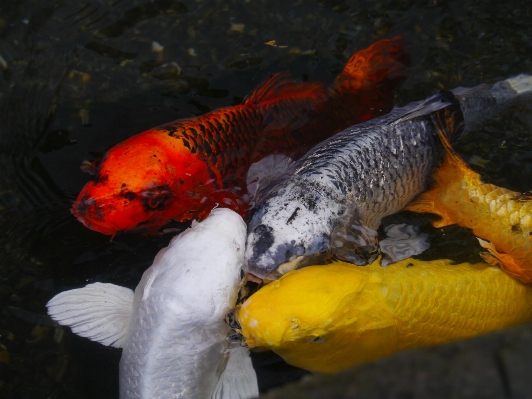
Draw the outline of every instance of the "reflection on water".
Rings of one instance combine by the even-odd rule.
[[[407,37],[412,44],[413,72],[396,98],[399,105],[422,98],[435,89],[493,82],[521,72],[532,72],[532,4],[528,1],[488,2],[413,1],[385,2],[328,0],[314,1],[195,1],[191,0],[119,1],[29,0],[0,3],[0,270],[0,396],[8,398],[116,398],[119,351],[77,337],[48,320],[44,305],[57,292],[99,281],[134,287],[158,250],[169,242],[170,236],[121,235],[109,243],[109,238],[86,229],[71,216],[68,208],[87,179],[79,168],[83,160],[93,160],[119,141],[146,129],[181,117],[198,115],[221,106],[236,104],[269,72],[289,69],[296,78],[331,82],[351,53],[381,38],[399,34]],[[525,109],[508,118],[497,119],[461,142],[458,150],[489,182],[518,191],[531,190],[532,122]],[[390,218],[392,222],[407,221],[420,224],[436,244],[424,257],[452,257],[458,260],[477,260],[478,245],[468,231],[455,227],[436,230],[427,225],[428,218],[404,213]],[[261,359],[264,386],[282,383],[288,378],[278,362]]]

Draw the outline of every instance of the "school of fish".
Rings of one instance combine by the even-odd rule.
[[[92,165],[93,178],[80,192],[71,212],[87,227],[104,234],[113,235],[120,231],[137,230],[153,232],[170,221],[202,220],[217,205],[228,207],[243,215],[248,208],[246,175],[250,166],[270,154],[283,154],[293,159],[298,158],[318,142],[349,126],[389,112],[393,105],[394,90],[407,77],[409,58],[401,43],[401,37],[384,39],[353,55],[328,91],[318,82],[296,82],[286,73],[278,73],[267,79],[239,105],[216,110],[196,118],[178,120],[138,134],[118,144],[106,152],[101,160]]]
[[[87,227],[108,235],[130,230],[155,232],[170,221],[198,220],[161,250],[134,290],[101,282],[58,294],[47,303],[49,316],[83,337],[123,349],[120,365],[120,398],[250,398],[258,396],[258,382],[249,354],[249,348],[271,349],[293,365],[317,372],[331,373],[408,348],[430,346],[472,336],[532,320],[532,288],[510,277],[532,284],[532,196],[485,184],[453,151],[451,142],[519,101],[532,99],[532,76],[522,75],[489,85],[438,92],[424,100],[392,110],[394,89],[406,78],[409,60],[399,37],[382,40],[353,55],[328,91],[319,83],[297,83],[284,72],[267,79],[239,105],[220,109],[196,118],[178,120],[139,134],[111,148],[100,161],[90,165],[94,178],[82,189],[71,211]],[[482,255],[488,263],[452,265],[447,259],[427,262],[407,258],[427,248],[426,238],[409,225],[390,226],[386,231],[388,238],[378,243],[376,232],[384,216],[406,209],[439,214],[435,227],[455,223],[472,229],[488,252]],[[235,309],[245,270],[248,277],[274,281],[264,286]],[[244,219],[251,209],[254,213],[247,227]],[[240,346],[237,333],[242,335],[246,347]],[[426,191],[431,175],[434,183]]]
[[[248,227],[246,250],[246,270],[258,278],[275,279],[290,270],[307,265],[325,263],[332,257],[360,265],[371,263],[379,254],[377,231],[383,217],[399,211],[426,189],[431,173],[441,160],[443,149],[437,130],[438,124],[451,124],[456,127],[447,131],[454,134],[447,139],[456,139],[466,130],[470,130],[517,102],[529,99],[532,92],[531,76],[520,75],[491,85],[484,84],[473,88],[459,88],[435,93],[425,100],[395,109],[389,114],[349,128],[320,143],[288,168],[277,186],[258,203]],[[414,248],[409,255],[417,254]]]
[[[290,364],[315,372],[330,373],[379,358],[405,349],[431,346],[469,337],[532,320],[532,288],[510,277],[499,269],[485,263],[453,265],[449,260],[422,261],[407,259],[384,268],[376,260],[368,266],[358,267],[340,261],[324,266],[311,266],[290,272],[260,289],[246,300],[235,313],[247,345],[252,348],[271,349]]]

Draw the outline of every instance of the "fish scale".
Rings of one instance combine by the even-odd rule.
[[[72,209],[77,218],[88,227],[105,234],[112,234],[126,230],[141,230],[153,232],[171,220],[183,221],[205,218],[212,208],[222,203],[243,215],[249,210],[251,197],[247,192],[246,174],[252,165],[269,155],[282,154],[293,159],[298,158],[315,144],[348,126],[388,112],[392,108],[394,90],[406,78],[409,57],[401,44],[401,37],[384,39],[353,55],[328,91],[320,82],[297,82],[286,72],[278,73],[267,79],[240,104],[212,111],[198,117],[179,120],[145,131],[118,144],[107,152],[98,166],[93,168],[94,178],[81,191]],[[159,160],[155,163],[152,157],[156,152]]]
[[[365,267],[357,267],[340,261],[324,266],[313,266],[290,272],[259,290],[245,301],[235,314],[245,340],[250,347],[273,350],[291,364],[315,372],[330,373],[379,358],[404,349],[432,346],[477,335],[532,320],[532,289],[507,276],[501,270],[484,263],[454,265],[448,260],[423,261],[408,259],[384,268],[376,261]],[[298,322],[294,329],[293,320]]]
[[[529,194],[523,194],[490,184],[482,183],[480,175],[470,169],[452,149],[449,143],[444,141],[446,151],[443,165],[433,174],[434,183],[430,190],[420,195],[407,209],[417,212],[431,212],[440,216],[441,220],[433,222],[433,226],[440,227],[455,223],[470,228],[477,237],[492,241],[488,244],[482,240],[480,244],[490,251],[481,254],[487,261],[502,268],[510,274],[525,283],[532,283],[532,199]]]
[[[274,188],[258,202],[255,213],[248,227],[248,236],[246,249],[247,271],[261,278],[274,279],[289,270],[311,264],[326,263],[333,257],[360,265],[371,263],[378,255],[376,232],[383,218],[402,209],[419,194],[428,188],[429,177],[442,158],[443,150],[436,125],[439,120],[451,125],[454,138],[507,108],[517,99],[526,99],[532,91],[527,74],[491,85],[484,84],[471,89],[463,88],[435,93],[425,100],[395,109],[389,114],[346,129],[316,146],[292,165]],[[309,186],[315,193],[309,198]],[[386,252],[384,258],[389,263]]]

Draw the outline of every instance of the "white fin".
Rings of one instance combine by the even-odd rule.
[[[518,95],[526,93],[532,92],[532,76],[524,74],[522,74],[505,80]]]
[[[273,154],[263,158],[259,161],[252,164],[249,169],[246,178],[247,190],[250,197],[247,201],[257,203],[259,199],[266,195],[269,190],[270,186],[278,183],[277,181],[289,168],[293,161],[290,157],[282,154]]]
[[[127,334],[132,308],[134,293],[130,289],[112,284],[100,283],[94,283],[81,288],[63,292],[55,296],[47,303],[48,313],[52,319],[56,320],[59,324],[69,326],[74,333],[105,345],[119,348],[123,347]]]
[[[421,253],[428,249],[431,245],[427,242],[428,234],[419,232],[419,227],[402,223],[400,224],[392,224],[386,227],[385,230],[387,238],[380,241],[379,244],[380,249],[383,256],[380,262],[381,266],[385,267],[391,264]]]
[[[257,398],[259,395],[257,377],[250,358],[249,350],[243,347],[237,347],[229,349],[229,358],[225,367],[214,389],[211,399],[246,399]]]

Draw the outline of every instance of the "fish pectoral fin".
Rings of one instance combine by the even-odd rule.
[[[384,267],[397,262],[419,254],[430,248],[430,244],[428,242],[428,234],[420,232],[418,227],[403,223],[399,224],[394,224],[387,226],[385,230],[387,237],[379,242],[380,251],[383,255],[380,264]]]
[[[302,106],[313,107],[327,99],[327,94],[322,84],[318,82],[296,82],[287,71],[279,72],[263,80],[255,89],[251,94],[244,99],[243,103],[248,104],[252,103],[265,105],[272,102],[278,103],[279,102],[286,107],[292,107],[299,110]]]
[[[509,254],[498,252],[494,244],[490,242],[477,237],[477,239],[482,247],[488,250],[479,254],[485,262],[493,266],[500,268],[512,277],[526,284],[532,284],[532,271],[524,268],[518,264],[514,258]]]
[[[258,397],[259,394],[257,377],[251,361],[248,348],[238,346],[228,350],[229,357],[211,396],[211,399],[249,399]]]
[[[105,345],[119,348],[123,347],[126,338],[132,311],[134,292],[130,289],[112,284],[104,283],[93,283],[82,288],[65,291],[55,296],[46,304],[50,317],[62,325],[69,326],[75,334],[101,343]]]
[[[247,189],[250,197],[249,200],[256,203],[268,193],[273,186],[280,183],[283,175],[289,168],[293,161],[290,157],[282,154],[273,154],[263,158],[257,162],[253,163],[249,168],[246,178]]]
[[[433,196],[437,195],[437,187],[430,190],[421,194],[418,198],[407,205],[403,210],[411,211],[418,213],[431,213],[436,215],[440,217],[440,219],[432,222],[432,225],[437,228],[439,228],[454,224],[456,223],[452,218],[447,212],[445,207],[443,205],[442,207],[438,206],[438,202],[434,200]]]

